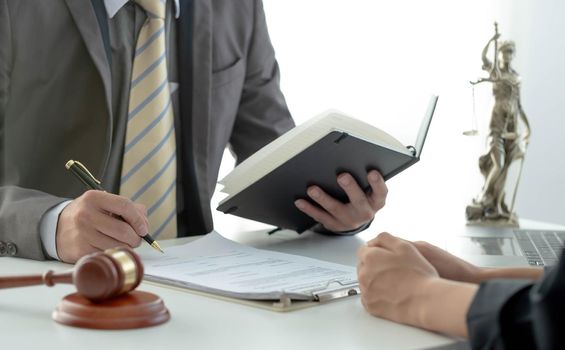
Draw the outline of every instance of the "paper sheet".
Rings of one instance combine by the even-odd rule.
[[[351,286],[357,286],[356,268],[305,257],[253,248],[228,240],[216,232],[212,232],[201,239],[179,246],[166,249],[166,255],[151,252],[142,256],[145,267],[145,278],[152,281],[167,283],[196,290],[237,298],[263,300],[276,300],[284,295],[296,300],[314,300],[320,291],[329,292]]]

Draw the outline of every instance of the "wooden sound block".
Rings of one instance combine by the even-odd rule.
[[[76,327],[96,329],[109,329],[107,330],[142,328],[162,324],[170,319],[170,315],[162,300],[158,296],[151,293],[139,291],[134,291],[103,302],[93,302],[76,293],[68,295],[64,298],[53,312],[52,317],[56,322],[66,325]]]

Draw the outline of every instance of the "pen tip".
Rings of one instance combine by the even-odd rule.
[[[154,242],[150,245],[154,248],[164,254],[164,252],[160,246],[155,240]]]

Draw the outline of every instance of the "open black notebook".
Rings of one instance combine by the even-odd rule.
[[[369,170],[376,169],[387,180],[417,162],[420,158],[422,149],[437,102],[438,96],[432,96],[420,128],[417,140],[414,146],[405,146],[382,130],[336,111],[329,111],[298,126],[276,139],[240,164],[219,183],[224,186],[221,192],[228,193],[227,197],[221,201],[217,209],[227,214],[231,214],[283,228],[301,232],[313,226],[316,222],[295,207],[294,200],[301,198],[309,200],[306,191],[308,186],[316,184],[332,196],[345,202],[348,198],[336,181],[337,175],[343,172],[350,172],[363,189],[370,190],[366,175]]]

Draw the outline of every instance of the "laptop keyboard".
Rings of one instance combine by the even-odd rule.
[[[539,230],[531,230],[522,229],[514,231],[515,236],[524,255],[527,259],[530,265],[539,266],[551,266],[556,264],[560,256],[565,244],[565,231]]]

